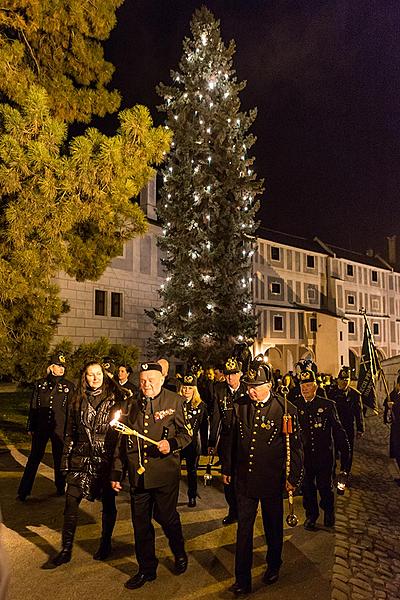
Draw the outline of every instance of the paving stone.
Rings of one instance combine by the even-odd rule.
[[[336,557],[340,557],[347,560],[349,553],[347,548],[340,547],[336,547],[335,550],[335,555]]]
[[[387,583],[386,583],[385,587],[388,591],[393,592],[398,594],[400,593],[399,586],[398,584],[394,584],[389,582]]]
[[[335,581],[334,579],[334,588],[338,589],[343,592],[349,596],[351,591],[350,587],[347,583],[343,582],[340,580],[336,579]]]
[[[341,575],[347,578],[347,579],[351,578],[353,573],[352,572],[350,569],[345,566],[344,566],[336,564],[333,567],[333,573]]]
[[[349,597],[348,594],[338,589],[333,588],[331,598],[333,600],[348,600]]]
[[[372,591],[372,587],[371,584],[357,577],[349,579],[349,583],[365,591]]]
[[[348,561],[338,556],[336,556],[335,560],[335,564],[338,565],[348,568]]]

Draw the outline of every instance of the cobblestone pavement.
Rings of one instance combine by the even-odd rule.
[[[382,423],[382,417],[374,416],[366,419],[367,431],[364,437],[356,442],[351,482],[343,497],[337,498],[335,549],[335,558],[332,581],[332,600],[376,600],[399,600],[400,596],[400,488],[393,479],[399,474],[392,461],[388,457],[388,443],[389,429]]]

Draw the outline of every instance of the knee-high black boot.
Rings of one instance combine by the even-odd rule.
[[[71,558],[73,542],[76,529],[77,521],[77,515],[65,515],[62,533],[62,548],[60,552],[52,559],[52,563],[56,566],[69,562]]]
[[[96,560],[106,560],[110,556],[111,552],[111,541],[112,535],[116,520],[116,513],[106,513],[102,512],[102,531],[100,543],[99,547],[93,557]]]

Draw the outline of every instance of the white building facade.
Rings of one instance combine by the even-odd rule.
[[[365,323],[359,309],[366,309],[376,345],[383,360],[400,353],[400,273],[396,272],[382,258],[366,256],[328,245],[317,238],[310,240],[260,228],[253,263],[253,298],[258,321],[258,333],[253,349],[254,354],[267,353],[272,364],[283,373],[292,369],[297,361],[303,358],[313,358],[321,372],[336,374],[342,365],[349,365],[358,371]],[[114,343],[133,344],[139,347],[143,358],[147,358],[146,344],[153,331],[152,325],[144,310],[159,306],[158,290],[164,279],[160,252],[157,246],[157,236],[162,232],[156,220],[155,180],[141,194],[140,203],[149,220],[149,230],[145,236],[129,241],[125,246],[123,255],[114,259],[98,281],[81,283],[60,272],[56,280],[61,289],[61,297],[69,303],[70,311],[61,317],[55,341],[67,336],[76,345],[93,341],[104,335]]]

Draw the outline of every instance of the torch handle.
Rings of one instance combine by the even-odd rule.
[[[112,424],[112,427],[124,435],[133,435],[144,440],[157,446],[159,442],[152,439],[142,434],[122,423],[118,421],[117,422]]]

